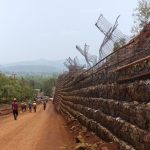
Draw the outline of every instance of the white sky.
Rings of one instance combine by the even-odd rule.
[[[98,18],[101,12],[112,24],[120,13],[119,24],[119,29],[124,33],[130,35],[131,26],[133,25],[133,18],[132,16],[133,10],[137,5],[137,0],[71,0],[1,0],[0,3],[0,63],[6,63],[20,61],[41,59],[56,60],[64,59],[69,57],[69,56],[73,57],[81,54],[75,49],[76,44],[83,46],[85,42],[90,46],[90,53],[98,55],[98,50],[103,37],[99,30],[94,25]]]

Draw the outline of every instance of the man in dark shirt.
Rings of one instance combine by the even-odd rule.
[[[18,111],[18,104],[16,99],[15,97],[12,103],[12,109],[15,121],[16,119],[17,121]]]
[[[43,108],[45,111],[46,107],[46,101],[43,101]]]
[[[28,104],[29,108],[29,111],[32,112],[32,102],[30,100]]]

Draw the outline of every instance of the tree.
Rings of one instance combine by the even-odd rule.
[[[56,82],[56,78],[52,77],[49,79],[44,81],[43,84],[43,93],[44,91],[45,95],[50,96],[52,96],[53,88],[54,87]]]
[[[10,103],[15,96],[19,101],[26,99],[25,98],[29,99],[33,97],[34,96],[34,92],[32,88],[27,81],[19,79],[11,79],[6,76],[2,74],[0,74],[0,84],[1,82],[0,87],[0,103]]]
[[[143,28],[145,25],[149,23],[150,15],[150,0],[138,0],[138,5],[134,10],[133,14],[134,20],[134,26],[133,26],[131,31],[134,35],[139,33]]]
[[[53,88],[55,85],[58,75],[54,74],[53,76],[49,75],[51,76],[37,76],[39,75],[35,76],[30,76],[24,77],[24,80],[27,81],[27,82],[30,86],[31,88],[36,89],[40,89],[40,92],[44,92],[45,95],[50,96],[52,95],[52,92]]]

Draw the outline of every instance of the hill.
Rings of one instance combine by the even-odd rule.
[[[60,73],[64,71],[65,69],[64,65],[63,64],[64,61],[62,60],[55,61],[41,60],[37,60],[35,61],[28,61],[12,63],[3,65],[0,66],[0,71],[6,74],[8,74],[15,73],[20,75],[35,74],[47,74]]]

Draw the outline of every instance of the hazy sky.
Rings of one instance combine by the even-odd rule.
[[[68,58],[69,56],[73,57],[80,54],[78,53],[74,45],[79,44],[82,48],[85,42],[90,45],[90,53],[97,54],[98,56],[98,50],[103,36],[98,29],[94,25],[98,18],[101,12],[110,22],[114,23],[116,17],[120,14],[119,23],[119,28],[122,32],[126,34],[130,34],[131,27],[133,24],[133,19],[132,14],[133,10],[137,5],[137,0],[1,0],[0,3],[0,63],[4,63],[20,61],[41,59],[56,60]]]

